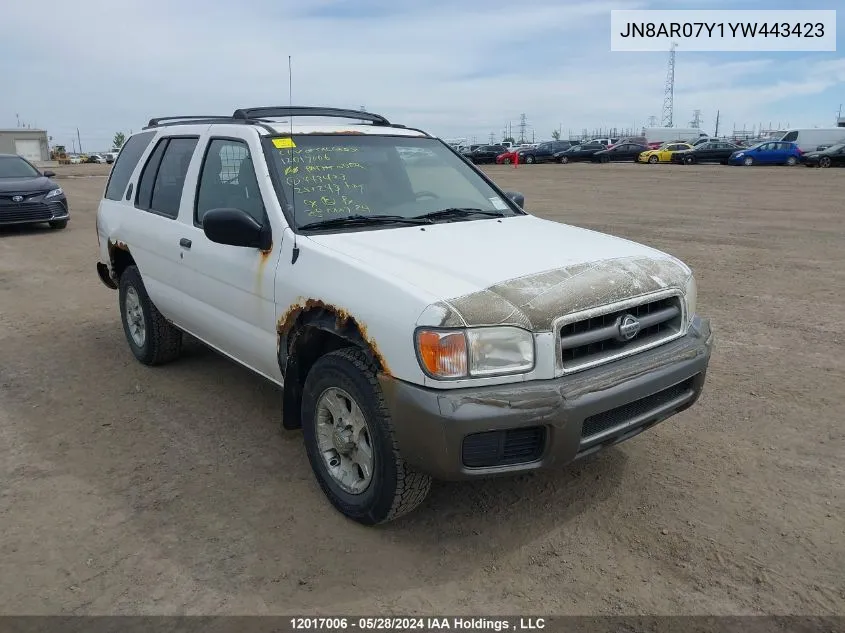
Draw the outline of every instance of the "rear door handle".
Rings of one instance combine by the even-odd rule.
[[[192,243],[191,239],[185,238],[181,238],[179,242],[180,246],[190,250]]]

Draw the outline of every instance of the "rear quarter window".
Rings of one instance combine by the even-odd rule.
[[[117,201],[122,198],[131,177],[141,157],[157,132],[151,131],[137,134],[130,137],[117,155],[106,188],[104,198]]]
[[[782,138],[782,141],[787,142],[793,142],[797,141],[798,137],[798,131],[792,131],[788,133]]]

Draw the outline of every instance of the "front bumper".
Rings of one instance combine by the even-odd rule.
[[[6,203],[0,204],[0,226],[27,224],[31,224],[64,220],[69,218],[67,199],[63,196],[51,199],[34,201],[27,201],[20,203]]]
[[[709,320],[695,317],[685,337],[639,354],[557,379],[495,386],[448,390],[428,389],[383,376],[380,380],[400,452],[410,466],[441,480],[468,479],[559,467],[600,449],[626,440],[648,428],[692,406],[701,394],[712,349],[712,337]]]

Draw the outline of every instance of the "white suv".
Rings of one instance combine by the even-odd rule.
[[[127,140],[112,170],[97,215],[100,278],[107,287],[119,290],[120,313],[129,347],[139,361],[152,366],[177,359],[185,332],[283,388],[282,426],[302,430],[306,451],[320,486],[336,509],[360,523],[374,524],[396,518],[417,506],[427,495],[431,479],[466,479],[557,467],[628,438],[692,405],[702,391],[712,343],[709,321],[696,315],[696,285],[690,269],[672,256],[627,240],[539,218],[524,212],[522,194],[504,191],[442,141],[422,131],[390,123],[380,115],[351,110],[283,107],[236,110],[232,116],[159,118]],[[304,124],[312,116],[336,122]]]

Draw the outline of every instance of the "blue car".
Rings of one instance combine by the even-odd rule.
[[[756,165],[796,165],[801,159],[802,153],[797,144],[793,142],[775,141],[766,141],[732,153],[728,160],[728,164],[749,166]]]

